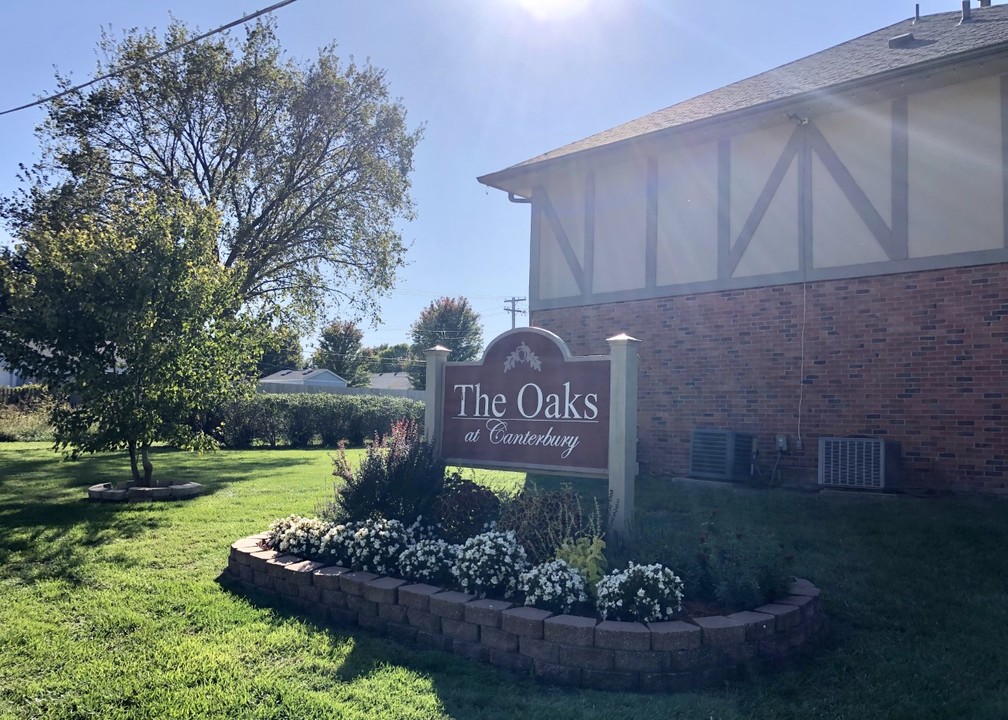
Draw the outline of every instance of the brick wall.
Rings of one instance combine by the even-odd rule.
[[[800,429],[804,449],[786,454],[779,465],[786,480],[815,481],[819,436],[876,436],[902,443],[905,485],[1008,494],[1008,264],[1002,264],[701,294],[532,313],[532,324],[554,331],[578,354],[608,353],[605,338],[623,331],[642,340],[639,406],[640,459],[643,473],[684,476],[689,468],[690,435],[696,425],[757,433],[763,465],[771,466],[776,458],[774,435],[787,434],[792,445]]]

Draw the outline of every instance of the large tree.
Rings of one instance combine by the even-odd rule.
[[[368,357],[362,346],[363,332],[351,321],[334,321],[322,329],[319,345],[312,357],[313,366],[331,370],[345,379],[350,387],[367,387],[370,382],[370,374],[368,366]]]
[[[365,352],[368,358],[369,368],[372,373],[403,372],[410,363],[411,353],[409,343],[400,343],[392,345],[384,343],[374,347],[365,348]]]
[[[299,335],[292,329],[286,326],[282,326],[272,329],[266,333],[263,353],[257,364],[257,370],[260,377],[266,376],[285,369],[300,369],[303,364],[303,350]]]
[[[414,358],[422,360],[427,349],[439,345],[450,348],[449,361],[466,361],[475,359],[482,348],[483,340],[482,328],[479,317],[465,297],[452,298],[443,297],[430,303],[421,313],[411,327],[412,351]],[[426,365],[422,362],[412,362],[409,369],[410,380],[414,389],[426,389]]]
[[[408,130],[404,105],[389,96],[383,71],[368,64],[342,63],[332,46],[321,49],[316,60],[301,64],[285,58],[269,20],[250,26],[243,39],[217,35],[161,56],[163,50],[191,41],[196,33],[174,22],[161,39],[153,31],[133,31],[120,40],[105,35],[99,44],[98,75],[119,71],[85,91],[70,90],[71,80],[57,77],[60,88],[70,92],[49,104],[47,118],[37,131],[43,156],[37,165],[23,169],[21,191],[4,200],[2,212],[17,237],[27,240],[38,228],[76,229],[105,220],[139,190],[156,193],[176,192],[216,208],[222,219],[213,256],[236,274],[243,301],[261,310],[280,309],[296,317],[313,319],[326,302],[345,302],[366,316],[377,317],[378,299],[393,285],[406,251],[395,224],[412,216],[409,175],[421,130]]]
[[[47,384],[58,400],[52,415],[57,445],[76,453],[128,448],[133,481],[150,485],[152,473],[149,451],[153,443],[167,441],[183,447],[205,448],[214,442],[200,430],[226,399],[250,388],[255,376],[255,362],[261,351],[256,323],[241,309],[241,273],[222,267],[215,259],[219,223],[215,212],[178,198],[149,196],[127,206],[108,206],[113,224],[81,217],[73,228],[31,230],[29,239],[0,256],[0,295],[7,298],[7,310],[0,318],[0,352],[14,369]]]

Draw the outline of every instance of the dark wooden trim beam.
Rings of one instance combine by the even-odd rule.
[[[893,99],[891,110],[892,117],[891,142],[892,146],[891,185],[891,201],[892,223],[890,248],[887,252],[891,260],[904,259],[908,257],[909,227],[909,147],[908,124],[908,98],[904,96]]]
[[[543,219],[542,212],[543,201],[541,188],[534,188],[532,195],[531,222],[529,292],[530,308],[541,298],[541,278],[540,269],[542,260],[541,253],[541,228]]]
[[[812,166],[812,152],[808,137],[808,132],[803,132],[801,147],[799,151],[798,214],[798,267],[804,278],[812,267],[813,255],[813,189]]]
[[[1002,182],[1003,204],[1003,247],[1008,248],[1008,75],[1001,75],[1000,80],[1001,139],[1002,145]]]
[[[718,194],[717,205],[717,274],[719,279],[728,279],[731,275],[731,269],[728,264],[731,251],[731,146],[730,139],[723,139],[718,142],[717,175],[717,190]]]
[[[658,223],[658,190],[659,180],[657,159],[650,156],[647,161],[647,210],[645,248],[645,288],[653,288],[657,286],[657,245]]]
[[[594,171],[588,171],[585,178],[584,251],[584,282],[580,284],[582,294],[587,298],[593,293],[594,278],[595,228],[597,203],[596,198],[596,184]]]

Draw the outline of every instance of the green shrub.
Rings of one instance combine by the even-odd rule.
[[[786,560],[779,543],[771,533],[759,530],[745,532],[710,533],[699,555],[701,568],[706,570],[708,578],[705,584],[712,588],[713,598],[726,607],[734,609],[751,609],[785,595],[791,578],[786,566]]]
[[[586,580],[589,593],[595,595],[597,583],[606,573],[608,569],[608,563],[605,553],[606,543],[600,535],[583,535],[575,539],[569,537],[563,541],[557,551],[556,557],[582,573]]]
[[[489,523],[496,521],[499,517],[501,509],[501,501],[494,492],[469,479],[463,477],[457,472],[452,472],[445,480],[443,488],[433,507],[433,519],[437,524],[443,538],[450,543],[460,543],[472,536],[484,531]]]
[[[0,441],[5,442],[53,441],[53,434],[49,419],[49,413],[47,409],[22,409],[16,405],[0,405]]]
[[[359,468],[355,471],[351,468],[342,447],[334,460],[334,474],[337,478],[334,502],[324,509],[324,515],[335,521],[351,520],[360,521],[375,518],[395,519],[411,525],[417,518],[432,519],[432,508],[444,484],[445,466],[435,455],[433,445],[424,440],[417,422],[401,421],[394,424],[386,437],[375,436],[375,440],[368,448]]]
[[[764,529],[745,523],[740,519],[722,519],[715,508],[700,527],[670,528],[663,531],[654,531],[636,539],[632,545],[614,554],[622,560],[626,555],[643,562],[660,563],[673,567],[684,582],[688,599],[715,602],[732,609],[751,609],[785,594],[792,578],[789,566],[790,558],[772,533]]]
[[[285,444],[295,447],[308,447],[320,440],[323,445],[336,448],[342,440],[359,447],[366,439],[385,432],[393,423],[403,420],[421,421],[423,416],[424,403],[404,397],[297,393],[293,394],[258,394],[246,401],[235,403],[225,411],[221,439],[225,446],[233,448],[247,448],[260,444],[272,447]]]
[[[578,538],[587,534],[601,535],[598,519],[582,513],[579,498],[571,485],[564,485],[558,490],[544,491],[533,488],[527,489],[505,502],[501,509],[498,527],[502,532],[513,531],[521,544],[525,547],[531,563],[536,565],[552,560],[565,540]]]

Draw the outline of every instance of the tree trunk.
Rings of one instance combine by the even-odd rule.
[[[151,487],[152,465],[149,458],[149,444],[146,443],[141,446],[141,455],[144,472],[142,485],[145,487]]]
[[[137,444],[135,440],[132,439],[128,441],[128,446],[130,461],[132,478],[134,485],[140,485],[141,479],[137,463]]]

